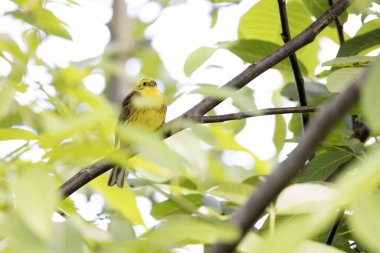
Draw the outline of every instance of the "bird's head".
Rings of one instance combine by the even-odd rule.
[[[145,78],[141,80],[138,85],[136,89],[138,90],[142,90],[148,87],[157,87],[157,84],[154,79],[150,78]]]

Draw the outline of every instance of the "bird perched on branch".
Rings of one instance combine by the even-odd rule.
[[[143,128],[148,131],[153,131],[159,128],[164,123],[167,109],[163,95],[157,86],[157,83],[151,77],[142,79],[137,87],[123,99],[119,118],[118,122],[118,126],[127,125],[125,124],[132,125],[136,127]],[[107,185],[111,186],[116,185],[121,188],[123,187],[125,178],[127,174],[124,168],[117,166],[112,169]],[[121,146],[120,140],[117,134],[115,134],[115,147]]]

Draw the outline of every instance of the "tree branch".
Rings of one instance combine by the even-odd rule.
[[[297,89],[299,99],[301,107],[302,106],[307,106],[307,99],[304,84],[304,80],[302,74],[296,54],[297,53],[292,53],[289,57],[293,72]],[[282,31],[282,38],[284,42],[285,43],[286,43],[291,40],[290,28],[289,27],[286,6],[286,1],[284,0],[278,0],[278,4],[280,16]],[[303,128],[305,128],[307,124],[309,118],[307,113],[302,113],[302,116]]]
[[[249,66],[241,73],[223,86],[239,89],[243,87],[249,82],[293,53],[307,44],[312,42],[319,33],[340,14],[349,6],[349,0],[340,0],[325,14],[318,19],[303,32],[271,54],[256,63]],[[102,161],[92,165],[74,175],[61,186],[59,190],[64,198],[68,196],[93,179],[111,169],[115,165]],[[185,118],[191,118],[191,115],[203,115],[223,101],[221,100],[209,97],[203,100],[179,117],[166,124],[165,128],[171,129],[166,132],[166,136],[170,136],[182,130],[183,126],[175,127]]]
[[[267,115],[285,114],[294,113],[299,113],[314,112],[318,110],[320,106],[303,106],[299,107],[291,107],[273,108],[269,108],[260,110],[257,112],[242,112],[227,114],[212,116],[196,116],[198,115],[191,116],[191,119],[197,122],[202,123],[212,123],[223,122],[233,120],[240,120],[245,118],[262,116]]]
[[[335,21],[336,26],[339,40],[340,44],[343,44],[345,42],[343,30],[343,27],[340,21],[339,17],[340,16],[336,17],[334,21]],[[333,0],[328,0],[328,3],[330,7],[333,6],[334,2]]]
[[[239,209],[232,218],[231,222],[242,230],[241,236],[237,241],[231,244],[217,244],[212,247],[210,253],[222,253],[233,252],[240,241],[253,225],[259,219],[261,214],[270,203],[286,186],[290,180],[298,174],[303,168],[310,155],[314,152],[322,140],[327,136],[330,131],[358,100],[361,85],[364,80],[366,73],[340,94],[334,97],[326,104],[321,107],[320,111],[310,123],[303,136],[300,141],[299,145],[289,154],[288,158],[278,165],[262,184],[260,184],[256,190],[244,206]]]

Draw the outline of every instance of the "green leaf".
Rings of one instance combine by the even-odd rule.
[[[277,198],[275,207],[276,209],[276,213],[282,215],[304,214],[306,213],[317,212],[324,203],[328,203],[331,199],[335,197],[337,193],[335,189],[326,185],[315,184],[307,183],[302,184],[294,184],[284,189]]]
[[[244,237],[240,244],[238,246],[238,251],[242,253],[251,253],[252,251],[253,246],[255,245],[262,240],[257,234],[250,231],[244,236]]]
[[[348,40],[344,43],[343,43],[338,52],[337,56],[339,57],[348,56],[352,56],[357,55],[361,52],[372,47],[380,44],[380,28],[368,32],[360,35]]]
[[[74,226],[69,222],[63,222],[61,223],[55,223],[54,226],[54,238],[51,242],[52,251],[58,253],[76,252],[80,253],[85,252],[84,243],[83,243],[80,235]]]
[[[345,253],[345,252],[340,250],[335,247],[324,244],[319,242],[311,241],[305,241],[307,242],[303,242],[294,252],[295,253],[337,253]]]
[[[245,203],[255,188],[251,185],[240,183],[234,183],[230,182],[232,183],[226,183],[216,187],[209,191],[208,193],[217,197],[219,197],[234,203],[241,204]]]
[[[351,56],[349,57],[338,57],[332,60],[324,62],[322,65],[323,66],[342,67],[353,67],[364,66],[373,63],[377,58],[378,57],[368,56]]]
[[[154,233],[148,234],[149,246],[153,246],[153,250],[155,248],[154,245],[159,245],[163,246],[162,243],[164,241],[168,243],[170,242],[173,244],[182,242],[192,243],[190,244],[201,243],[214,243],[217,241],[230,242],[236,239],[239,234],[236,228],[228,224],[219,223],[206,223],[206,222],[193,217],[180,217],[176,219],[170,219],[169,222],[164,222],[154,229]]]
[[[8,140],[37,140],[40,138],[32,132],[26,130],[15,128],[0,128],[0,139],[1,141]]]
[[[351,152],[344,150],[335,150],[331,151],[328,151],[317,156],[312,159],[306,166],[306,167],[297,178],[297,182],[302,183],[312,181],[322,181],[326,179],[337,167],[344,163],[348,161],[354,156]]]
[[[44,171],[36,168],[32,168],[25,171],[18,179],[14,186],[14,190],[16,205],[16,210],[29,229],[34,232],[43,240],[48,241],[52,234],[53,224],[51,221],[51,217],[57,206],[58,202],[58,193],[55,188],[53,178]]]
[[[191,213],[196,210],[191,210],[191,206],[190,208],[186,208],[190,203],[193,207],[197,208],[201,206],[203,199],[203,195],[199,194],[189,194],[187,195],[179,196],[175,199],[169,199],[154,205],[151,211],[151,215],[155,218],[157,219],[161,219],[168,216],[176,214],[191,214]]]
[[[92,187],[102,194],[109,205],[116,210],[118,210],[127,220],[133,224],[144,225],[144,222],[142,218],[139,210],[136,203],[136,198],[135,194],[132,190],[127,187],[122,188],[114,187],[110,188],[107,184],[107,175],[103,175],[88,183]]]
[[[378,218],[380,211],[380,195],[378,192],[368,196],[364,196],[354,203],[353,208],[353,215],[349,215],[349,222],[350,226],[353,230],[354,235],[359,239],[359,243],[365,245],[365,248],[369,248],[369,252],[380,252],[380,242],[378,239],[378,233],[380,230],[380,221]]]
[[[310,100],[315,100],[329,97],[331,94],[326,87],[326,85],[317,82],[305,81],[304,86],[307,98],[310,103]],[[298,95],[298,93],[295,82],[293,82],[286,84],[281,90],[281,95],[287,98],[292,101],[297,101],[299,100]]]
[[[303,3],[311,14],[313,15],[311,16],[317,17],[317,18],[321,16],[330,8],[327,0],[315,0],[311,1],[307,0],[302,0]]]
[[[219,87],[215,85],[202,84],[200,88],[192,91],[191,93],[198,94],[215,98],[222,100],[229,98],[233,99],[233,104],[237,106],[240,110],[245,111],[247,110],[252,111],[256,111],[256,105],[254,102],[253,94],[250,90],[244,89],[243,91],[228,87]]]
[[[118,215],[111,215],[111,217],[110,217],[112,221],[108,226],[108,231],[112,236],[112,238],[116,241],[123,241],[130,240],[136,238],[135,232],[134,232],[132,224]]]
[[[286,136],[286,132],[287,128],[286,127],[286,123],[283,115],[276,115],[275,118],[275,129],[273,137],[273,141],[277,151],[277,153],[278,155],[281,151],[284,145]]]
[[[187,59],[184,66],[184,70],[186,75],[189,76],[203,64],[204,64],[217,49],[218,48],[204,47],[200,47],[190,54]]]
[[[342,91],[350,84],[361,77],[365,68],[361,67],[356,67],[358,68],[349,67],[351,68],[342,68],[335,71],[330,74],[327,79],[327,84],[326,84],[329,91],[333,93]]]
[[[33,9],[28,11],[23,11],[17,10],[9,13],[17,19],[19,19],[44,31],[48,34],[54,35],[65,39],[72,40],[71,36],[66,29],[66,25],[63,21],[59,19],[49,10],[41,7],[42,6],[38,6]]]
[[[380,133],[380,110],[379,112],[380,104],[380,95],[378,83],[380,78],[380,61],[378,61],[370,70],[366,79],[365,84],[362,91],[362,96],[360,101],[363,109],[363,113],[370,129],[376,133]]]
[[[244,61],[248,63],[253,63],[263,58],[276,50],[281,46],[272,42],[262,40],[252,39],[240,39],[235,41],[229,42],[221,42],[217,45],[228,50],[239,57]],[[274,66],[273,68],[280,70],[286,71],[290,71],[292,70],[288,59],[285,59]],[[306,73],[306,70],[302,63],[300,62],[301,69]]]
[[[260,1],[251,8],[240,20],[238,31],[238,35],[239,39],[252,39],[261,40],[278,44],[283,44],[283,41],[281,37],[282,30],[280,21],[277,1]],[[300,33],[312,23],[312,19],[302,4],[295,1],[287,2],[287,11],[290,29],[292,37],[294,37]]]

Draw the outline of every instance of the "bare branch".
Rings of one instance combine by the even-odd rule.
[[[304,80],[302,74],[296,54],[297,53],[292,53],[289,57],[293,72],[297,89],[299,99],[301,107],[302,106],[307,106],[307,99],[304,84]],[[290,28],[289,27],[286,6],[286,1],[284,0],[278,0],[278,4],[280,16],[282,31],[282,36],[284,43],[286,43],[291,40]],[[303,127],[304,129],[307,124],[309,118],[307,113],[303,113],[302,116]]]
[[[314,112],[318,110],[319,106],[303,106],[299,107],[291,107],[273,108],[269,108],[260,110],[257,112],[243,112],[227,114],[212,116],[199,116],[199,117],[195,115],[190,118],[201,123],[212,123],[223,122],[233,120],[240,120],[245,118],[262,116],[269,115],[284,114],[295,113],[299,113]]]
[[[231,222],[235,225],[241,228],[242,233],[240,239],[232,244],[217,244],[211,249],[210,253],[222,253],[233,252],[240,241],[253,225],[259,219],[261,214],[270,203],[281,191],[293,177],[304,168],[305,163],[309,157],[316,149],[323,139],[327,136],[330,131],[358,100],[360,89],[366,75],[366,72],[360,79],[356,81],[340,94],[334,97],[326,104],[321,107],[320,111],[310,123],[303,136],[300,141],[299,145],[289,154],[288,158],[278,165],[266,179],[256,190],[245,205],[238,210],[232,218]]]

